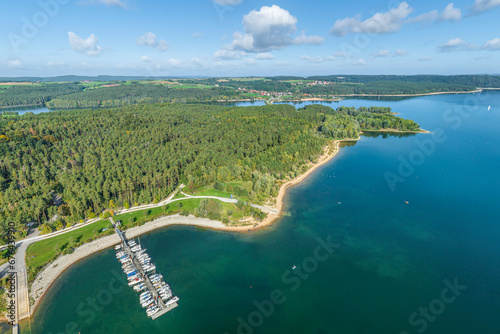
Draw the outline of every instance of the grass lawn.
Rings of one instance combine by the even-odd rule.
[[[141,225],[147,222],[163,216],[174,214],[183,211],[187,211],[193,214],[195,208],[199,207],[200,199],[187,199],[178,201],[168,204],[168,207],[166,211],[164,211],[165,206],[142,210],[129,213],[121,214],[114,216],[113,218],[115,222],[121,221],[122,226],[129,228]],[[131,221],[132,217],[135,220]]]
[[[112,226],[109,220],[102,220],[89,225],[74,231],[68,232],[59,236],[44,240],[39,241],[34,243],[29,246],[26,252],[26,264],[28,268],[35,268],[40,266],[44,266],[54,258],[58,253],[56,248],[63,249],[67,248],[69,245],[70,238],[73,238],[75,244],[83,243],[93,238],[94,238],[94,230],[98,231],[97,238],[106,235],[109,231],[113,231]],[[102,231],[103,228],[108,228],[108,231]]]
[[[231,196],[231,194],[225,191],[222,191],[218,190],[211,188],[213,189],[198,190],[193,194],[188,193],[188,194],[196,196],[213,196],[217,197],[230,198]]]
[[[173,197],[173,199],[184,198],[185,198],[185,196],[179,192]]]

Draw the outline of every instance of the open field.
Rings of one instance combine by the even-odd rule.
[[[186,89],[190,88],[201,89],[212,88],[212,86],[204,85],[198,84],[200,85],[186,84],[182,84],[177,86],[176,86],[173,88],[180,89]]]
[[[27,82],[0,82],[0,86],[10,86],[27,85],[34,85],[37,83]]]

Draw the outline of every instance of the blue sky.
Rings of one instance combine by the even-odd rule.
[[[51,76],[71,74],[82,75],[120,75],[229,76],[363,74],[445,74],[500,73],[500,0],[420,1],[377,0],[325,1],[196,0],[184,1],[121,0],[25,0],[12,2],[3,1],[0,7],[0,76]]]

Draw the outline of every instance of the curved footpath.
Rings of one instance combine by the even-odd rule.
[[[125,231],[127,238],[133,238],[156,229],[173,225],[186,225],[233,232],[247,232],[256,230],[271,224],[278,218],[283,206],[283,199],[287,189],[301,182],[316,169],[331,160],[338,152],[341,141],[354,141],[358,139],[337,140],[324,148],[324,153],[320,157],[316,163],[310,163],[310,167],[307,172],[283,184],[280,188],[279,193],[272,208],[264,206],[254,206],[267,209],[268,215],[261,223],[251,220],[250,225],[240,226],[226,226],[222,222],[210,220],[206,218],[197,218],[191,215],[187,217],[179,215],[161,217],[153,221],[137,227],[131,228]],[[34,300],[35,302],[30,311],[30,315],[32,315],[44,294],[50,286],[60,274],[74,263],[94,253],[105,249],[119,243],[120,239],[115,233],[114,235],[103,237],[79,247],[71,254],[61,256],[42,270],[35,279],[30,290],[30,299]],[[173,195],[160,204],[143,206],[139,208],[134,208],[133,211],[164,204],[168,202],[185,199],[183,198],[172,200]],[[233,202],[234,200],[223,198],[222,201]],[[199,197],[185,194],[188,197]],[[122,210],[128,212],[133,210]]]

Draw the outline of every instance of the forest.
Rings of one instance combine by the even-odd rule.
[[[362,128],[379,129],[419,130],[415,122],[394,116],[388,108],[372,107],[359,109],[344,107],[334,109],[320,105],[313,105],[297,110],[292,105],[272,105],[256,107],[227,107],[197,104],[140,104],[126,107],[100,109],[61,111],[0,117],[0,212],[1,230],[5,232],[7,221],[13,221],[20,231],[27,222],[45,222],[57,215],[73,223],[85,218],[94,217],[106,209],[156,202],[166,197],[182,181],[190,190],[220,182],[247,181],[253,184],[247,198],[253,199],[276,195],[281,181],[301,174],[305,165],[319,156],[330,138],[356,138]]]
[[[145,84],[133,83],[128,85],[122,85],[110,87],[86,90],[82,92],[61,96],[48,102],[47,106],[54,109],[73,108],[89,108],[119,106],[141,103],[199,102],[207,102],[225,99],[239,99],[245,97],[243,93],[231,88],[225,88],[211,87],[202,89],[200,88],[178,88],[155,84]]]
[[[82,86],[75,83],[64,83],[60,84],[54,83],[48,84],[18,85],[2,89],[0,85],[0,107],[31,105],[39,105],[44,104],[57,96],[79,92],[83,90]]]

